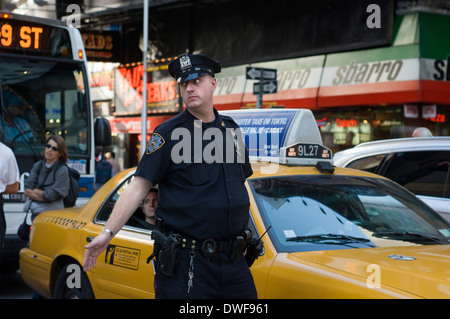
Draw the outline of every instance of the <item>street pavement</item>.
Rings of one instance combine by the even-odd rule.
[[[1,275],[0,284],[0,299],[31,299],[33,291],[30,287],[28,287],[21,277],[20,270],[19,270],[14,273],[10,274],[5,274]]]

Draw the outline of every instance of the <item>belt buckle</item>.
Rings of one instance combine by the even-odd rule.
[[[205,257],[209,258],[213,256],[217,251],[217,243],[215,240],[211,239],[207,239],[203,241],[201,248],[201,250]]]

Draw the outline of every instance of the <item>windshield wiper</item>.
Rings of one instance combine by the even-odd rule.
[[[373,236],[380,237],[386,236],[391,237],[391,236],[396,237],[409,237],[407,236],[419,238],[426,239],[430,241],[437,242],[443,244],[449,244],[449,242],[446,242],[436,237],[427,235],[421,233],[405,231],[401,232],[390,231],[386,232],[378,232],[373,234]]]
[[[302,241],[307,242],[327,244],[337,244],[358,243],[362,243],[372,247],[376,246],[369,244],[370,239],[357,237],[348,235],[340,234],[334,234],[328,233],[330,234],[318,234],[301,236],[291,237],[287,238],[286,241],[297,241],[301,242]]]

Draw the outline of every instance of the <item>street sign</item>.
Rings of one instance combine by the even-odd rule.
[[[263,81],[263,82],[257,82],[253,84],[253,94],[257,95],[258,94],[272,94],[277,93],[277,81]],[[262,91],[261,88],[261,83],[262,83]]]
[[[246,79],[259,80],[275,80],[276,82],[277,76],[277,70],[275,69],[260,68],[254,67],[247,67],[246,70]]]
[[[277,69],[272,69],[253,67],[248,66],[246,69],[246,79],[257,80],[261,81],[253,84],[253,94],[257,95],[257,108],[262,108],[262,98],[263,94],[270,94],[277,93]]]

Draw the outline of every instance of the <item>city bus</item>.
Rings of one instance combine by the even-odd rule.
[[[24,183],[34,163],[43,158],[43,143],[50,135],[59,134],[66,140],[69,157],[67,165],[80,171],[80,193],[76,206],[82,206],[93,193],[93,187],[95,163],[95,145],[106,146],[111,142],[110,126],[106,119],[98,118],[94,120],[92,103],[90,99],[87,64],[82,38],[78,29],[61,21],[19,15],[0,11],[0,123],[3,132],[1,141],[12,149],[18,162],[20,174],[20,188],[17,194],[3,194],[5,215],[7,227],[1,259],[3,272],[18,268],[18,251],[27,244],[17,237],[17,230],[25,215],[23,211],[24,197]]]

